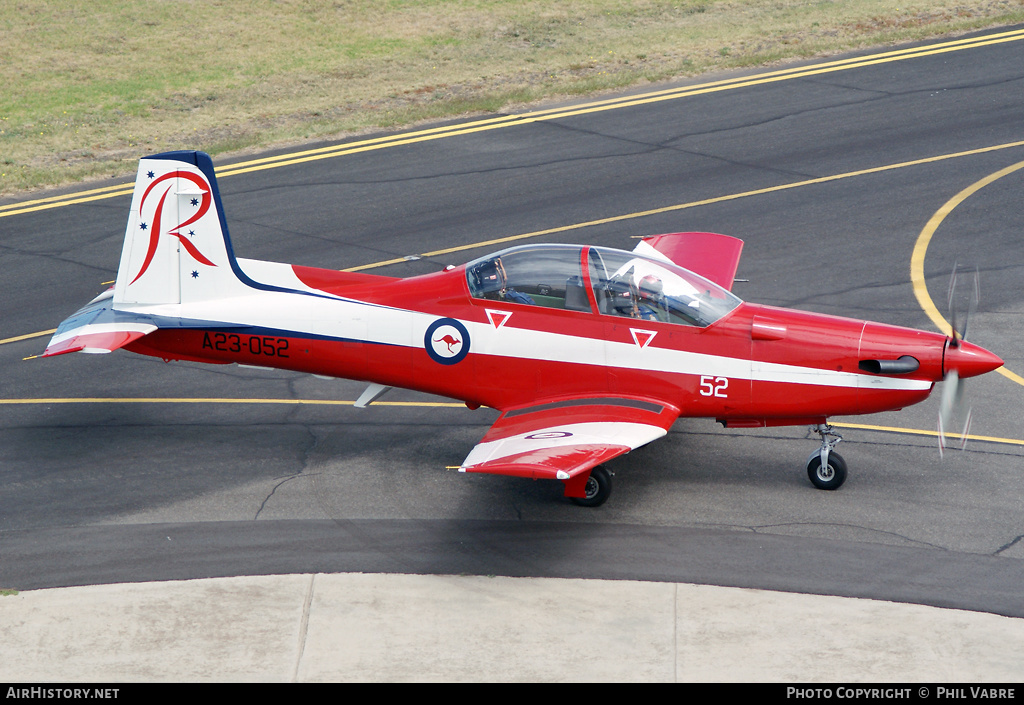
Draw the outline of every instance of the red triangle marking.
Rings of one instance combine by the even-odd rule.
[[[512,314],[511,312],[503,311],[499,310],[485,309],[487,317],[496,329],[500,328],[505,325],[510,318]]]
[[[630,329],[634,341],[637,346],[641,348],[647,348],[657,334],[657,331],[644,330],[640,329],[634,329]]]

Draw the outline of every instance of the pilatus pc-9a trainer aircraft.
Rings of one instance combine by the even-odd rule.
[[[730,292],[743,242],[712,233],[678,233],[644,238],[632,252],[577,245],[529,245],[511,248],[441,272],[403,279],[241,259],[234,255],[210,157],[202,152],[172,152],[141,159],[116,284],[62,323],[44,352],[47,357],[71,352],[106,353],[121,348],[162,359],[255,365],[365,381],[369,384],[355,406],[365,407],[394,385],[462,400],[471,410],[486,405],[502,413],[459,470],[564,481],[566,496],[591,507],[606,501],[612,480],[603,463],[665,435],[678,417],[711,417],[730,428],[812,424],[822,439],[806,466],[813,485],[836,490],[846,478],[846,465],[833,449],[839,438],[827,424],[828,417],[894,410],[924,400],[939,380],[977,376],[1002,365],[993,353],[952,336],[851,319],[745,303]]]

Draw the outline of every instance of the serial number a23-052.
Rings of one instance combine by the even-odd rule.
[[[285,338],[277,338],[270,336],[257,336],[217,332],[212,333],[206,332],[203,339],[202,348],[223,352],[239,353],[245,351],[253,355],[259,355],[283,358],[289,357],[288,352],[289,341]]]

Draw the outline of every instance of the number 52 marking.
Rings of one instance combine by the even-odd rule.
[[[702,375],[700,381],[700,387],[699,391],[702,396],[726,398],[728,397],[727,391],[729,382],[729,379],[724,377],[714,377],[710,375]]]

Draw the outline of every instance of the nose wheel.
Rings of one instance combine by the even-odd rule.
[[[842,441],[841,435],[835,432],[832,426],[825,424],[819,424],[812,429],[821,437],[821,448],[809,457],[806,468],[810,480],[818,489],[827,490],[836,490],[845,482],[847,474],[847,467],[844,459],[833,450],[837,444]]]
[[[846,464],[843,458],[837,453],[830,453],[826,466],[822,466],[820,456],[816,454],[807,464],[808,479],[819,489],[826,490],[836,490],[845,482],[847,471]]]

